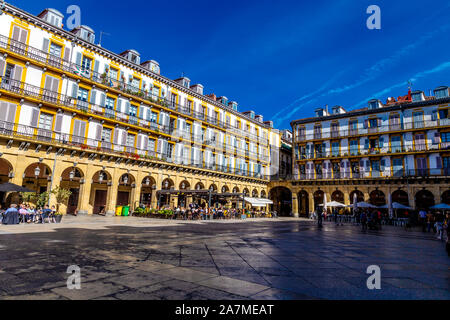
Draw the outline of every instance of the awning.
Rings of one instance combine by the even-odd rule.
[[[252,206],[257,207],[263,207],[267,205],[267,204],[271,204],[274,202],[268,199],[260,198],[244,197],[244,200],[252,205]]]

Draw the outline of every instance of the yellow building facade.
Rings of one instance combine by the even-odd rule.
[[[270,151],[279,143],[279,132],[252,112],[242,113],[237,110],[237,103],[226,98],[203,94],[203,85],[197,84],[191,85],[187,77],[171,80],[160,75],[159,65],[154,59],[141,63],[137,50],[127,50],[118,55],[94,44],[94,31],[85,25],[70,31],[62,30],[62,15],[54,9],[46,9],[37,17],[7,3],[0,18],[0,179],[41,192],[60,186],[71,190],[72,194],[63,211],[85,213],[114,212],[116,205],[129,205],[133,207],[142,204],[154,207],[165,204],[173,206],[185,205],[194,200],[192,196],[158,195],[159,190],[212,190],[217,193],[242,193],[249,196],[267,197],[272,160]]]

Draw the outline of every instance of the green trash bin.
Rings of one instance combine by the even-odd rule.
[[[128,216],[129,214],[130,206],[123,206],[122,212],[122,216]]]

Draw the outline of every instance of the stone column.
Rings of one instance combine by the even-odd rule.
[[[299,216],[298,207],[298,203],[297,194],[293,192],[292,193],[292,212],[293,216],[298,218]]]
[[[152,189],[151,198],[151,207],[152,209],[156,209],[157,205],[157,191],[156,189]]]

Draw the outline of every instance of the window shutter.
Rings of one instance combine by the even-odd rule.
[[[50,52],[49,51],[49,39],[45,38],[43,39],[43,43],[42,50],[46,53]]]
[[[80,121],[80,123],[79,136],[83,138],[85,137],[86,122],[82,121]]]
[[[91,97],[90,102],[91,104],[95,104],[96,100],[96,95],[97,91],[95,89],[91,91],[91,95],[90,99]]]
[[[13,26],[13,30],[12,37],[13,40],[19,41],[20,33],[21,28],[17,27],[18,26]]]
[[[144,150],[148,150],[149,139],[147,135],[144,135],[143,138],[143,144],[142,149]]]
[[[380,127],[382,123],[382,119],[380,118],[378,118],[377,121],[377,126]]]
[[[73,131],[72,135],[76,137],[80,136],[80,120],[74,120]]]
[[[6,121],[6,116],[8,112],[8,103],[4,101],[0,101],[0,120],[5,121]]]
[[[116,146],[118,142],[118,135],[119,131],[116,127],[114,130],[113,138],[113,142]]]
[[[139,149],[143,149],[141,147],[142,135],[138,134],[137,139],[136,147]]]
[[[364,129],[367,129],[368,127],[368,119],[364,120]]]
[[[13,72],[14,72],[12,79],[13,78],[15,80],[20,82],[21,81],[22,73],[23,68],[21,66],[17,65],[15,65],[14,68]]]
[[[104,127],[100,124],[98,124],[96,130],[96,139],[97,141],[101,141],[102,127]]]
[[[59,79],[55,78],[53,78],[51,89],[53,92],[57,93],[58,91],[59,83]]]
[[[146,120],[150,120],[151,111],[150,108],[147,108],[146,116]]]
[[[81,66],[82,54],[79,52],[77,52],[76,55],[76,65]]]
[[[5,64],[5,61],[2,59],[0,59],[0,77],[3,77],[4,68]]]
[[[53,129],[57,132],[61,132],[62,126],[63,115],[61,114],[57,114],[55,118],[55,129]]]
[[[379,144],[380,148],[383,148],[384,143],[384,139],[382,136],[379,141]]]
[[[67,47],[65,47],[64,52],[64,60],[70,62],[70,57],[71,49]]]
[[[127,101],[125,103],[125,113],[128,114],[129,114],[130,108],[130,103],[131,102]]]
[[[100,64],[98,60],[95,60],[94,63],[94,72],[97,73],[99,72],[99,68]]]
[[[6,121],[10,123],[14,123],[15,121],[16,105],[12,103],[9,103],[9,111],[8,116],[6,120]]]
[[[73,98],[77,98],[78,88],[78,87],[77,83],[73,83],[72,86],[72,96]]]
[[[101,107],[105,107],[106,99],[106,95],[105,93],[101,93],[100,96],[100,105]]]
[[[128,134],[125,130],[121,130],[122,132],[121,146],[122,145],[126,145],[127,135]]]
[[[21,29],[21,32],[19,41],[24,44],[25,44],[27,39],[28,31],[24,29]]]
[[[433,143],[436,144],[438,144],[440,141],[440,134],[439,132],[435,132],[434,135]]]
[[[36,128],[38,124],[39,112],[40,112],[39,109],[35,108],[33,108],[32,111],[31,121],[30,125],[35,128]]]
[[[442,169],[442,158],[439,156],[437,156],[436,159],[436,168],[438,169]]]
[[[122,102],[121,98],[120,100],[119,98],[117,101],[117,106],[116,110],[119,112],[122,112],[121,108]]]

